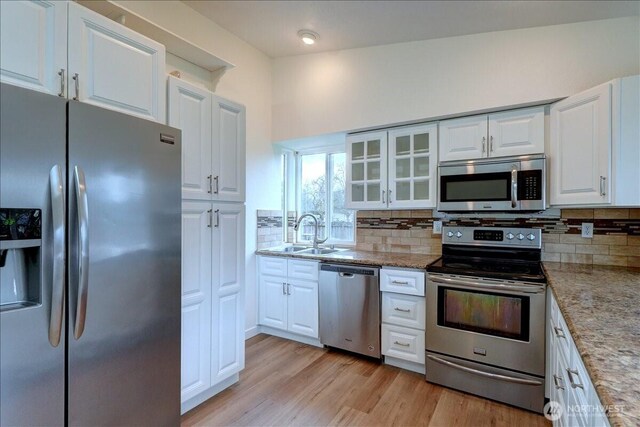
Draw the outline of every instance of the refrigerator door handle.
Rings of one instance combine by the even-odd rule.
[[[50,343],[53,347],[57,347],[60,342],[62,326],[65,294],[65,239],[66,235],[65,218],[65,197],[64,193],[62,172],[59,165],[54,165],[50,171],[50,192],[52,212],[53,240],[53,260],[52,283],[51,311],[49,329],[49,339]]]
[[[85,176],[83,171],[79,166],[75,166],[74,171],[74,178],[77,209],[78,231],[78,271],[78,286],[76,312],[74,330],[74,336],[77,341],[82,335],[84,330],[85,324],[88,289],[89,267],[89,232],[88,205]]]

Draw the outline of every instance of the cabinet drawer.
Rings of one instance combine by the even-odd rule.
[[[383,267],[380,272],[380,290],[382,291],[393,292],[403,294],[423,296],[425,295],[425,272],[417,270],[409,270],[385,268]]]
[[[425,309],[425,298],[419,296],[398,294],[396,293],[382,292],[382,322],[423,330],[425,329],[425,322],[426,318]]]
[[[259,256],[259,273],[262,275],[280,276],[285,277],[287,276],[287,258],[269,257]]]
[[[425,331],[393,325],[383,324],[381,331],[382,354],[409,361],[421,364],[425,364]]]
[[[314,261],[310,261],[294,259],[288,259],[288,278],[294,278],[313,281],[317,281],[319,273],[318,262]]]

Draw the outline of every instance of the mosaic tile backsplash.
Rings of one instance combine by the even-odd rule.
[[[541,228],[543,235],[543,260],[570,263],[628,266],[640,267],[640,209],[563,209],[559,218],[542,217],[509,219],[497,218],[469,218],[443,219],[444,225],[517,227],[522,228]],[[386,211],[359,211],[357,215],[357,239],[356,246],[357,250],[429,254],[438,255],[442,252],[441,235],[433,233],[433,212],[429,210],[388,210]],[[283,220],[281,211],[259,211],[258,212],[258,250],[283,244]],[[581,225],[584,221],[594,223],[594,238],[581,238]],[[293,242],[293,225],[296,217],[294,212],[289,212],[287,220],[288,241]]]

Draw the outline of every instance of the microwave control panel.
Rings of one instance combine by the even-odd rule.
[[[542,186],[543,182],[542,175],[542,170],[527,170],[518,172],[518,192],[517,196],[518,200],[541,200],[542,196]]]

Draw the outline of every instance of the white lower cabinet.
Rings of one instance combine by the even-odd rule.
[[[182,204],[182,328],[181,361],[181,400],[183,413],[215,394],[220,384],[244,368],[244,314],[242,285],[244,281],[244,236],[245,210],[244,205],[189,201]]]
[[[258,260],[259,276],[259,324],[265,326],[303,336],[317,339],[319,335],[318,306],[318,262],[304,260],[259,256]]]
[[[385,363],[422,373],[425,373],[425,339],[426,303],[424,294],[425,288],[425,272],[420,270],[411,270],[383,267],[380,272],[380,287],[382,292],[381,329],[381,345],[382,353],[385,357]]]
[[[547,380],[550,401],[555,402],[552,406],[545,407],[547,414],[553,421],[553,426],[565,426],[592,427],[609,426],[608,420],[593,384],[588,374],[553,295],[549,292],[547,302],[550,315],[548,326],[547,362],[549,366],[547,373]]]

